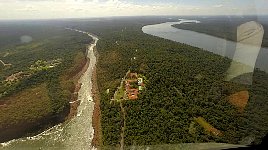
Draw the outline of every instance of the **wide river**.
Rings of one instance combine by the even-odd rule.
[[[0,149],[8,150],[13,149],[17,150],[26,149],[24,150],[35,149],[33,150],[42,149],[48,150],[51,149],[68,149],[73,150],[96,149],[90,144],[93,138],[94,132],[92,125],[92,117],[94,108],[94,104],[91,91],[92,87],[92,75],[93,69],[96,63],[96,58],[94,54],[93,50],[97,43],[98,38],[94,36],[89,33],[78,30],[73,29],[69,29],[75,32],[79,32],[82,34],[86,34],[93,38],[93,43],[88,46],[88,52],[87,56],[90,60],[89,66],[86,71],[81,77],[79,81],[82,85],[78,93],[78,100],[81,100],[78,110],[77,116],[71,120],[53,127],[36,136],[23,138],[14,140],[4,143],[0,143]]]
[[[183,43],[209,51],[222,56],[225,56],[232,59],[235,51],[236,49],[236,42],[230,41],[224,39],[209,35],[192,31],[179,29],[172,27],[173,24],[194,23],[200,23],[199,21],[195,20],[188,20],[180,19],[180,21],[176,22],[169,22],[158,24],[144,26],[142,29],[143,32],[147,34],[170,40],[181,43]],[[268,49],[266,48],[261,48],[260,52],[259,52],[255,67],[257,67],[268,72]],[[249,60],[251,56],[247,56]]]

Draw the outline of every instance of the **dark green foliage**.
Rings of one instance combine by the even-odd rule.
[[[92,32],[100,37],[97,47],[99,56],[97,66],[98,87],[99,87],[101,99],[101,112],[102,140],[104,146],[114,146],[118,147],[121,138],[120,135],[123,122],[121,111],[119,103],[110,101],[122,78],[129,69],[134,72],[140,73],[146,77],[146,89],[139,95],[139,99],[135,101],[128,101],[124,102],[124,106],[126,113],[125,145],[139,145],[166,144],[204,142],[220,142],[249,144],[250,142],[243,143],[248,137],[253,139],[254,143],[260,143],[261,139],[268,131],[268,102],[267,104],[268,76],[266,73],[256,70],[254,74],[253,86],[244,86],[224,81],[225,74],[230,64],[231,60],[197,48],[163,39],[144,34],[141,30],[142,26],[155,23],[162,22],[167,20],[155,18],[115,18],[111,20],[95,21],[84,21],[83,24],[76,22],[66,22],[71,26],[86,31]],[[0,58],[5,61],[16,65],[15,66],[1,73],[1,79],[17,71],[24,70],[38,59],[47,60],[59,58],[63,58],[63,63],[54,69],[38,73],[33,76],[22,81],[10,89],[10,93],[14,93],[16,89],[21,90],[26,87],[45,82],[48,90],[50,99],[53,103],[52,110],[55,115],[60,112],[67,104],[65,100],[71,95],[66,89],[73,89],[71,84],[64,88],[59,85],[60,80],[59,76],[63,74],[66,69],[70,68],[75,52],[74,50],[84,51],[84,43],[85,38],[75,33],[63,31],[64,36],[49,38],[49,41],[39,47],[37,52],[28,52],[29,47],[25,47],[20,49],[13,49],[17,52],[24,51],[21,55]],[[236,108],[228,103],[226,97],[240,90],[249,90],[250,94],[250,100],[243,114],[238,112]],[[193,126],[195,132],[190,133],[189,129],[194,117],[203,117],[206,121],[216,128],[222,131],[223,135],[219,137],[206,133],[203,128],[196,123]],[[108,88],[110,92],[106,93]]]
[[[50,78],[49,78],[47,82],[48,82],[47,86],[48,92],[49,97],[52,102],[52,106],[53,114],[57,116],[58,115],[64,111],[69,105],[69,101],[67,101],[71,98],[71,94],[70,91],[63,90],[60,85],[59,81],[56,77],[52,77]]]
[[[1,83],[0,84],[0,93],[6,91],[6,96],[13,94],[13,93],[30,86],[35,85],[48,80],[52,76],[56,74],[56,79],[61,75],[63,71],[73,66],[73,62],[75,55],[79,52],[85,53],[85,42],[90,43],[90,39],[88,36],[61,28],[56,28],[54,29],[48,26],[42,27],[35,25],[26,25],[21,28],[16,28],[12,26],[6,30],[14,32],[13,30],[20,30],[14,33],[18,34],[22,34],[27,31],[26,29],[30,28],[34,26],[31,32],[28,32],[28,34],[32,34],[39,37],[35,41],[25,44],[21,44],[17,46],[9,46],[9,48],[3,48],[0,52],[0,59],[8,63],[12,64],[12,66],[8,68],[3,68],[0,72]],[[59,57],[62,61],[61,64],[55,69],[46,70],[38,72],[32,73],[28,68],[38,60],[48,61],[58,59]],[[29,77],[26,77],[18,82],[8,87],[4,86],[4,82],[2,82],[6,77],[21,71],[31,74],[33,75]],[[43,33],[46,28],[51,35],[46,34],[44,35]],[[4,53],[9,53],[5,58]],[[18,37],[9,36],[14,38]],[[24,31],[22,29],[26,28]]]
[[[37,99],[38,93],[42,93],[42,95],[49,95],[39,103],[45,103],[42,101],[51,102],[51,105],[46,106],[46,112],[41,115],[37,113],[33,114],[27,114],[30,116],[35,116],[35,118],[56,118],[56,120],[63,120],[69,111],[69,102],[75,86],[72,77],[80,71],[84,61],[85,63],[86,44],[91,43],[92,39],[87,35],[73,31],[67,30],[62,27],[53,26],[46,23],[42,24],[42,22],[37,23],[27,22],[24,23],[20,26],[18,22],[6,23],[0,23],[0,35],[1,42],[8,41],[0,46],[0,60],[13,65],[5,68],[1,63],[0,76],[0,104],[10,103],[14,102],[14,105],[23,105],[15,102],[26,98],[17,96],[17,95],[28,89],[33,89],[43,85],[47,88],[37,88],[43,90],[36,93],[28,97],[27,96],[29,104],[33,99]],[[33,71],[29,67],[39,60],[42,61],[51,62],[54,60],[60,60],[60,63],[55,67],[42,70],[37,70]],[[13,82],[9,85],[4,81],[7,77],[21,71],[28,76],[22,76],[17,82]],[[33,37],[33,41],[26,43],[21,43],[18,41],[21,35],[28,35]],[[9,111],[9,106],[5,115],[0,117],[0,123],[14,114],[8,114],[15,111]],[[15,119],[4,123],[8,125],[18,122],[17,120],[23,120],[23,114]],[[19,108],[27,110],[28,106],[26,102],[25,108]],[[33,123],[38,122],[37,120],[32,120]],[[18,108],[18,114],[20,111]]]
[[[249,87],[226,82],[224,80],[225,74],[230,64],[231,60],[194,47],[147,35],[140,30],[142,26],[134,23],[130,25],[122,21],[120,26],[105,28],[105,32],[99,31],[101,38],[97,46],[100,56],[97,66],[98,78],[98,82],[101,94],[102,125],[104,145],[118,145],[121,125],[119,123],[121,119],[119,106],[109,102],[114,92],[119,85],[121,79],[129,68],[134,72],[142,73],[147,79],[146,90],[140,94],[138,100],[125,102],[125,107],[127,114],[125,137],[125,145],[145,145],[171,143],[210,142],[215,142],[238,143],[245,138],[245,133],[249,130],[248,125],[242,122],[243,119],[255,125],[251,130],[258,130],[262,128],[259,139],[255,139],[258,144],[259,140],[267,131],[268,127],[262,127],[260,123],[252,122],[249,115],[240,114],[234,106],[230,105],[226,98],[232,93],[242,90],[250,90],[251,97],[249,107],[256,97],[252,96],[257,94]],[[218,137],[207,133],[197,123],[195,126],[196,130],[195,134],[189,134],[189,128],[193,117],[202,116],[213,126],[223,132],[223,136]],[[265,95],[267,90],[263,88],[258,90],[263,90],[259,95]],[[257,80],[266,80],[267,74],[263,73],[263,77]],[[110,89],[110,93],[106,95],[106,89]],[[265,111],[268,106],[264,105],[263,108]],[[252,109],[251,115],[256,115]],[[130,59],[136,56],[136,60]],[[259,121],[262,118],[255,118]],[[256,70],[256,74],[261,73]],[[266,83],[260,82],[261,85]],[[261,115],[263,117],[268,115]]]

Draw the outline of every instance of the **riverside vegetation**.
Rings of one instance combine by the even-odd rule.
[[[68,26],[99,35],[97,46],[98,57],[97,70],[97,80],[101,103],[101,127],[102,133],[101,140],[103,148],[119,147],[121,139],[121,129],[124,123],[123,116],[119,103],[110,102],[125,73],[129,70],[143,75],[146,79],[146,89],[139,95],[137,100],[131,101],[123,101],[122,105],[126,113],[124,141],[126,146],[137,145],[171,144],[182,143],[213,142],[238,143],[242,144],[259,143],[268,130],[268,104],[267,100],[268,77],[266,73],[256,69],[254,73],[253,86],[246,86],[224,81],[225,74],[231,63],[230,59],[214,54],[198,48],[148,35],[143,33],[141,28],[145,25],[178,20],[171,20],[159,17],[132,17],[128,18],[121,17],[117,18],[89,21],[64,21],[58,26]],[[62,63],[52,69],[44,70],[36,77],[39,84],[33,84],[25,89],[18,85],[12,95],[1,98],[1,102],[11,102],[11,97],[24,92],[30,93],[27,89],[32,91],[31,95],[35,98],[36,90],[43,91],[44,104],[34,106],[36,107],[46,106],[43,114],[39,111],[40,116],[56,114],[66,102],[60,96],[58,105],[50,95],[56,94],[57,89],[64,95],[68,93],[67,87],[74,87],[64,82],[67,72],[77,68],[71,65],[75,60],[79,60],[76,64],[82,60],[75,57],[84,58],[83,36],[64,31],[64,36],[57,36],[48,43],[59,46],[59,51],[54,51],[55,47],[36,52],[41,54],[36,56],[32,55],[35,59],[25,65],[25,70],[39,60],[49,62],[60,58]],[[245,109],[241,112],[228,102],[228,96],[240,91],[249,91],[250,97]],[[16,114],[20,113],[25,115],[13,115],[19,118],[16,124],[20,125],[20,120],[31,120],[25,112],[16,111]],[[29,106],[29,110],[35,110],[32,106],[41,102],[40,98],[32,103],[24,103],[23,108]],[[1,53],[1,59],[6,63],[16,64],[17,61],[5,60],[9,57],[3,57],[8,53]],[[221,134],[216,135],[206,131],[203,126],[209,126]],[[20,71],[21,69],[6,74],[6,76]],[[0,107],[3,111],[4,104]],[[37,78],[41,76],[46,78]],[[31,114],[36,114],[36,111]]]
[[[100,37],[97,47],[99,55],[97,67],[98,84],[101,96],[101,109],[102,141],[104,146],[119,146],[121,129],[123,125],[123,115],[120,109],[120,105],[110,101],[125,74],[129,70],[142,74],[147,78],[146,90],[139,95],[137,100],[133,101],[124,101],[123,106],[126,112],[126,125],[124,139],[126,146],[133,145],[146,145],[163,144],[186,143],[209,142],[219,142],[241,144],[260,143],[263,136],[267,133],[268,127],[267,111],[268,107],[267,97],[268,83],[268,76],[266,73],[256,69],[254,73],[254,81],[252,86],[239,85],[231,82],[225,82],[224,78],[231,61],[230,59],[214,54],[198,48],[174,42],[149,35],[144,34],[140,29],[145,25],[157,22],[153,19],[149,21],[142,18],[122,19],[117,19],[104,21],[96,27],[81,27],[89,31],[92,31]],[[244,90],[250,91],[250,98],[248,103],[242,114],[235,106],[229,104],[228,97],[232,94]],[[204,120],[217,131],[222,134],[216,135],[207,132],[195,119],[200,117]],[[164,20],[157,20],[160,22]]]
[[[42,129],[46,128],[63,121],[70,111],[70,106],[69,101],[74,97],[73,93],[78,79],[74,78],[76,74],[81,71],[86,62],[86,44],[89,44],[91,41],[89,37],[85,35],[47,24],[23,22],[19,24],[11,22],[9,23],[1,23],[1,36],[0,59],[4,62],[12,65],[4,66],[1,63],[0,76],[1,81],[0,84],[0,142],[5,141],[34,133]],[[34,40],[24,43],[20,41],[20,37],[24,35],[30,37]]]

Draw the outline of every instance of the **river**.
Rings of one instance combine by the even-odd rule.
[[[222,56],[225,56],[232,59],[233,58],[237,43],[232,41],[205,34],[187,30],[178,29],[174,27],[170,26],[174,24],[191,23],[200,23],[199,21],[195,20],[189,20],[181,19],[177,22],[169,22],[151,25],[143,26],[142,30],[144,33],[162,38],[170,40],[181,43],[183,43],[196,47],[209,51]],[[268,48],[266,48],[262,47],[258,55],[258,57],[256,63],[256,67],[260,68],[260,69],[268,72],[268,60],[267,62],[268,54]],[[249,55],[247,59],[248,59],[252,58]]]
[[[89,65],[85,73],[80,77],[79,81],[82,85],[78,93],[78,98],[81,102],[78,108],[77,116],[72,119],[71,120],[55,126],[35,136],[12,140],[8,142],[0,144],[0,149],[8,150],[12,149],[13,150],[19,149],[17,150],[26,149],[28,150],[33,149],[71,149],[69,150],[96,149],[91,144],[94,134],[94,130],[92,126],[92,117],[94,108],[94,104],[92,96],[92,77],[93,69],[96,64],[96,58],[94,54],[93,50],[96,45],[98,41],[98,38],[94,36],[89,33],[79,30],[66,28],[66,29],[71,30],[85,34],[93,38],[93,43],[87,47],[88,51],[87,57],[90,59]]]
[[[96,63],[96,58],[94,54],[93,50],[96,45],[99,39],[89,33],[83,31],[72,29],[67,28],[67,29],[76,31],[89,36],[93,38],[94,42],[88,46],[88,53],[87,57],[91,60],[86,71],[82,76],[79,81],[82,85],[80,91],[79,89],[78,98],[81,102],[78,108],[78,115],[68,122],[63,123],[53,127],[36,136],[23,138],[14,140],[4,143],[0,143],[0,148],[6,150],[13,149],[17,150],[26,149],[77,149],[75,150],[86,149],[96,149],[90,144],[93,138],[94,132],[92,125],[92,118],[94,106],[91,89],[92,89],[92,81],[91,83],[93,69]],[[227,57],[232,58],[236,47],[236,42],[229,41],[224,39],[196,32],[185,30],[178,29],[170,26],[174,24],[189,23],[200,23],[195,20],[181,20],[178,22],[168,22],[159,24],[143,26],[142,30],[144,33],[152,35],[174,41],[187,44],[193,46]],[[262,69],[268,71],[268,63],[267,65],[268,52],[267,48],[261,48],[256,64],[257,67]]]

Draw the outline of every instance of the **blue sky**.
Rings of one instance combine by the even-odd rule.
[[[268,14],[268,0],[0,0],[0,19],[36,19],[59,18],[68,18],[95,17],[118,16],[130,16],[153,15],[233,15],[264,14]]]

